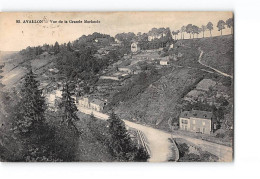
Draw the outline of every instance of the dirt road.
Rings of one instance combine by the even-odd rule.
[[[198,62],[202,65],[211,69],[224,76],[231,78],[232,78],[234,77],[230,75],[220,71],[216,69],[201,62],[202,56],[204,52],[203,51],[199,49],[200,50],[200,54]]]
[[[232,160],[232,148],[218,144],[213,143],[198,139],[191,138],[191,137],[175,135],[171,136],[171,134],[167,132],[147,126],[146,126],[125,120],[123,120],[127,126],[128,126],[141,131],[146,137],[148,141],[151,154],[151,159],[150,157],[149,162],[163,162],[168,161],[168,156],[170,156],[172,151],[171,151],[170,147],[171,145],[168,139],[172,137],[175,138],[182,138],[197,145],[202,148],[202,150],[208,151],[209,152],[219,157],[219,161],[231,162]],[[78,107],[79,111],[80,111],[84,113],[89,114],[93,113],[94,116],[101,119],[106,120],[109,116],[105,114],[87,109],[86,108]]]

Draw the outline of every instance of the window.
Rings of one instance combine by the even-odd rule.
[[[188,124],[188,120],[182,120],[183,125],[184,124]]]

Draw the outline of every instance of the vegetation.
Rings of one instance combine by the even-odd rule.
[[[179,153],[179,158],[178,162],[216,162],[218,161],[218,157],[206,151],[204,151],[199,147],[194,144],[190,143],[183,139],[177,139],[179,138],[175,139],[177,147],[178,147]]]
[[[75,103],[74,99],[72,97],[73,94],[70,92],[69,85],[67,84],[65,84],[62,91],[62,97],[60,105],[59,103],[60,113],[62,118],[62,122],[66,124],[68,125],[66,126],[72,127],[78,135],[80,134],[75,124],[75,122],[79,120],[79,119],[76,113],[78,110]]]
[[[225,29],[225,25],[226,25],[224,21],[223,20],[219,20],[217,25],[218,29],[218,31],[221,31],[221,37],[222,35],[222,30]]]
[[[207,27],[206,25],[207,28],[210,32],[210,36],[212,37],[211,31],[213,30],[213,26],[212,22],[208,22]]]
[[[231,34],[233,34],[234,22],[233,18],[230,18],[226,20],[226,23],[227,27],[231,29]]]
[[[142,146],[136,147],[138,146],[135,146],[128,133],[125,127],[125,126],[124,122],[117,117],[113,112],[108,120],[109,124],[109,132],[111,136],[110,143],[110,147],[112,154],[116,157],[118,161],[135,161],[142,162],[146,161],[149,157],[148,153],[146,152]]]
[[[122,102],[126,102],[134,98],[139,94],[143,92],[151,83],[156,81],[162,76],[156,69],[152,68],[153,69],[148,70],[137,75],[136,75],[132,81],[121,88],[120,88],[118,92],[113,95],[112,100],[110,103],[111,106],[114,106],[119,104]]]
[[[6,119],[11,120],[11,125],[7,126],[3,132],[7,137],[19,141],[19,144],[15,143],[11,145],[18,144],[20,151],[15,151],[20,154],[16,157],[12,157],[12,153],[5,153],[1,158],[8,161],[56,161],[61,160],[54,153],[54,142],[53,144],[54,133],[50,126],[46,123],[46,119],[44,113],[46,108],[45,101],[41,94],[41,92],[38,88],[39,84],[35,79],[35,76],[30,69],[25,78],[25,81],[20,92],[19,101],[13,106],[8,106],[14,110],[10,114],[11,110],[7,109]],[[6,142],[6,146],[1,146],[3,151],[11,147]],[[12,130],[9,132],[5,131]]]
[[[56,80],[63,84],[62,97],[58,111],[48,111],[38,80],[32,68],[25,76],[21,88],[9,93],[0,92],[1,99],[0,110],[1,125],[0,132],[0,154],[1,160],[8,161],[80,161],[82,157],[86,161],[135,161],[147,161],[149,156],[146,150],[141,146],[137,146],[130,137],[123,122],[119,117],[149,124],[162,129],[169,130],[168,119],[172,119],[171,123],[176,123],[180,110],[184,109],[188,110],[192,109],[209,110],[213,112],[219,122],[227,117],[233,120],[232,115],[228,113],[232,107],[232,102],[223,98],[219,98],[220,107],[197,103],[192,105],[188,104],[181,108],[182,99],[205,76],[216,79],[225,86],[232,90],[232,80],[220,77],[215,74],[209,74],[203,70],[210,70],[198,63],[199,47],[204,51],[203,62],[224,72],[233,72],[233,45],[233,38],[228,36],[198,39],[200,33],[204,34],[207,29],[212,37],[213,23],[209,23],[200,27],[193,24],[189,24],[171,32],[169,28],[152,28],[148,33],[120,33],[115,36],[120,45],[112,46],[116,39],[106,34],[95,33],[88,35],[84,35],[75,41],[62,44],[57,42],[53,45],[45,44],[41,46],[29,47],[20,51],[19,56],[20,61],[12,68],[23,67],[36,63],[35,68],[40,68],[46,65],[57,68],[59,72],[50,77],[50,81]],[[162,48],[161,56],[177,57],[175,60],[171,59],[172,66],[160,70],[153,65],[143,64],[138,64],[142,72],[125,82],[125,84],[113,93],[109,102],[109,111],[115,109],[118,116],[112,113],[108,122],[101,122],[92,115],[85,124],[82,120],[86,118],[80,117],[72,95],[80,96],[93,93],[99,77],[108,67],[122,59],[124,55],[130,53],[130,46],[133,41],[137,41],[142,50],[146,50]],[[193,161],[206,161],[215,158],[209,154],[199,150],[199,154],[190,153],[190,145],[179,144],[182,160]],[[225,20],[220,20],[216,26],[221,33],[224,28],[230,28],[233,35],[233,18]],[[177,42],[178,34],[183,39],[186,32],[194,40],[178,40],[182,45],[177,45],[170,49],[170,45]],[[233,135],[228,131],[218,131],[215,137],[221,139]],[[44,62],[41,57],[47,55],[50,61]],[[129,65],[130,61],[125,61],[121,64]],[[3,66],[0,66],[0,74],[2,71]],[[0,82],[0,91],[3,86]],[[173,34],[175,40],[171,39]]]

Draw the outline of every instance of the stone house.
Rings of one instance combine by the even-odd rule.
[[[193,111],[185,111],[181,112],[179,119],[179,124],[180,130],[188,131],[193,132],[205,134],[211,134],[216,128],[216,123],[213,122],[213,114],[212,112],[196,110],[191,110]]]
[[[104,108],[104,105],[105,107],[107,103],[101,100],[97,99],[92,99],[89,104],[89,108],[99,112],[100,110],[101,112]]]

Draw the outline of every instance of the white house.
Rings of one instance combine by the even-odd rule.
[[[140,45],[139,47],[138,42],[133,42],[131,45],[131,51],[134,53],[138,52],[139,50],[140,52]]]
[[[89,108],[89,104],[91,99],[89,98],[91,97],[85,96],[83,97],[81,97],[78,101],[78,103],[80,107],[84,107]]]
[[[164,59],[160,60],[160,65],[161,65],[165,66],[170,64],[170,61],[167,59]]]
[[[102,101],[98,99],[94,99],[92,100],[91,100],[89,104],[89,108],[94,110],[97,111],[102,111],[103,110],[105,105],[106,105],[106,102]]]
[[[183,130],[193,132],[201,133],[205,134],[209,134],[214,131],[212,130],[217,128],[215,123],[213,123],[213,113],[211,112],[205,111],[193,110],[191,111],[183,111],[180,115],[179,120],[179,124],[180,130]]]
[[[132,70],[130,68],[126,67],[118,67],[118,71],[125,72],[130,73],[128,74],[132,73]]]

